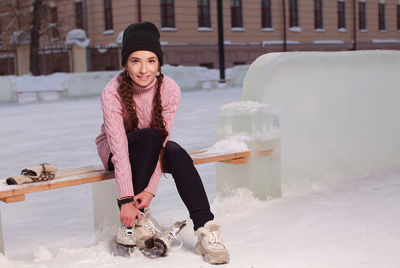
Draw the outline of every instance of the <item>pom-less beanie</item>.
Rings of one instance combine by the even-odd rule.
[[[149,22],[142,22],[140,23],[134,23],[128,26],[124,31],[123,35],[121,56],[122,62],[122,66],[124,66],[127,60],[129,55],[133,52],[140,50],[145,50],[150,51],[156,54],[161,66],[163,63],[163,53],[161,47],[160,40],[160,34],[157,28],[153,23]]]

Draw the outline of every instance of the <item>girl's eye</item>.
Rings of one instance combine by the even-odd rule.
[[[149,61],[150,63],[154,63],[156,61],[154,59],[150,59]]]
[[[138,63],[140,61],[136,59],[133,59],[132,62],[134,64]]]

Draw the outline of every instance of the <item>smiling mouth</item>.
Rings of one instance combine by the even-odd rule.
[[[138,80],[145,81],[151,76],[136,76],[140,79]]]

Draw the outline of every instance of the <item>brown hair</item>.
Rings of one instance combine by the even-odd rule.
[[[139,121],[136,112],[136,105],[133,96],[133,81],[126,70],[125,70],[119,74],[120,85],[118,91],[122,99],[125,108],[128,113],[129,117],[129,123],[126,130],[131,131],[138,129],[138,125]],[[161,72],[161,69],[159,68],[160,75],[156,77],[156,90],[153,101],[154,107],[152,113],[152,121],[151,126],[159,132],[161,136],[163,143],[168,135],[168,132],[165,127],[165,122],[162,115],[163,110],[160,91],[164,76]],[[163,156],[164,148],[163,147],[160,153],[160,158],[162,162]]]

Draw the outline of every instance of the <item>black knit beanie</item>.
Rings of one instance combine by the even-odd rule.
[[[124,31],[123,35],[121,56],[122,62],[122,66],[124,66],[128,58],[131,53],[140,50],[145,50],[150,51],[156,54],[161,66],[163,63],[163,53],[161,47],[160,40],[160,34],[157,28],[153,23],[149,22],[144,22],[140,23],[134,23],[128,26]]]

